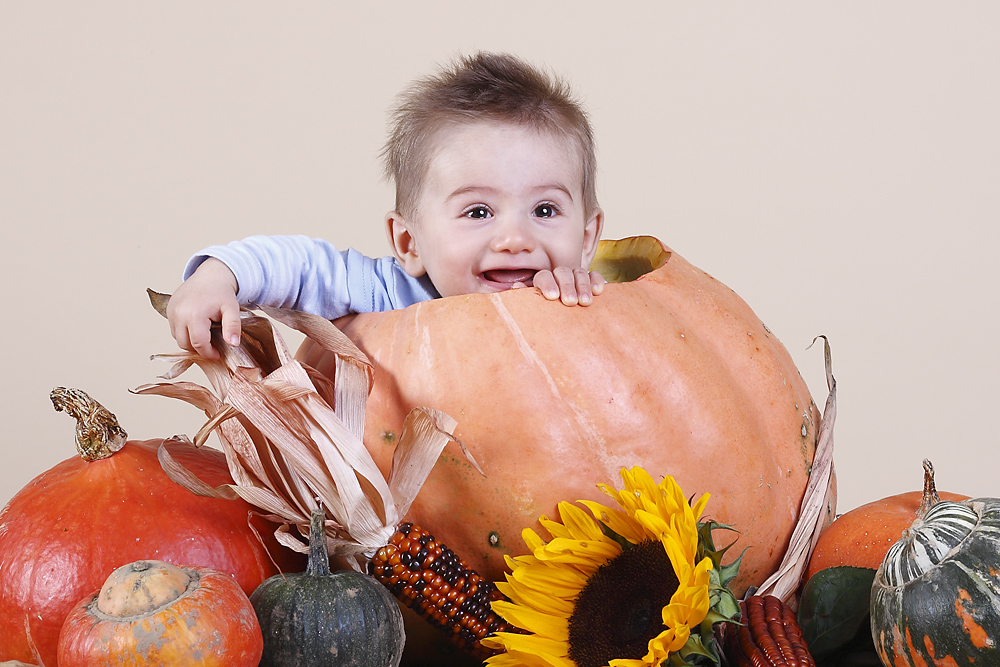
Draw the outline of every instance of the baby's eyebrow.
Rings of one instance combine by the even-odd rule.
[[[489,186],[481,186],[471,185],[457,189],[447,196],[446,200],[450,200],[456,197],[472,193],[479,193],[495,195],[498,191],[497,189]]]
[[[546,184],[534,187],[532,191],[533,194],[554,190],[562,192],[572,201],[574,200],[572,192],[564,185],[560,183],[554,183],[550,184]]]
[[[447,200],[471,193],[478,194],[497,195],[500,191],[496,188],[489,186],[469,185],[457,189],[447,196]],[[561,183],[551,183],[536,186],[530,189],[531,194],[536,195],[553,190],[560,191],[572,201],[575,199],[570,189]]]

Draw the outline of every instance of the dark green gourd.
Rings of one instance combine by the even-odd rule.
[[[871,627],[876,649],[884,664],[912,666],[969,664],[982,665],[1000,665],[1000,509],[1000,499],[980,498],[960,502],[942,501],[932,505],[888,552],[875,577],[871,601]]]
[[[331,667],[335,666],[368,667],[395,667],[400,663],[405,639],[401,612],[392,595],[371,576],[350,570],[331,572],[324,528],[325,514],[319,507],[311,515],[309,558],[306,573],[273,576],[261,584],[250,597],[264,636],[264,653],[259,667]]]

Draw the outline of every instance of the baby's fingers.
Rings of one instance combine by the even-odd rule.
[[[592,295],[598,295],[603,292],[606,282],[602,274],[596,271],[590,271],[590,284]]]
[[[221,309],[221,320],[223,340],[231,346],[238,346],[240,342],[241,331],[240,308],[234,300],[233,302],[227,302]]]
[[[211,328],[212,324],[211,320],[206,319],[190,323],[187,328],[187,337],[190,342],[190,347],[185,348],[194,351],[206,359],[218,359],[220,356],[217,350],[211,345]]]
[[[588,270],[581,268],[558,267],[552,272],[558,286],[560,301],[566,306],[581,305],[589,305],[592,300],[591,280]]]
[[[550,300],[557,300],[560,296],[560,290],[552,271],[544,270],[540,270],[533,276],[532,285],[539,290],[545,299]]]

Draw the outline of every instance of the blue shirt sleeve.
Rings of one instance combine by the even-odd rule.
[[[398,309],[439,296],[426,275],[416,278],[409,276],[394,257],[370,258],[353,249],[341,251],[328,241],[301,236],[253,236],[225,245],[206,248],[190,259],[185,268],[183,276],[185,281],[206,258],[214,257],[222,261],[233,271],[238,283],[238,299],[242,305],[255,304],[300,310],[332,319],[351,313],[377,312]]]

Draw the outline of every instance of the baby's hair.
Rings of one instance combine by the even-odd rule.
[[[396,190],[396,210],[406,216],[413,216],[420,187],[433,152],[434,138],[438,131],[449,124],[481,121],[508,122],[566,136],[577,144],[582,162],[584,207],[588,213],[597,208],[596,185],[596,160],[593,133],[586,114],[564,81],[546,74],[511,54],[483,53],[461,58],[437,75],[419,79],[401,94],[391,116],[391,128],[389,138],[382,152],[386,177],[394,182]]]

